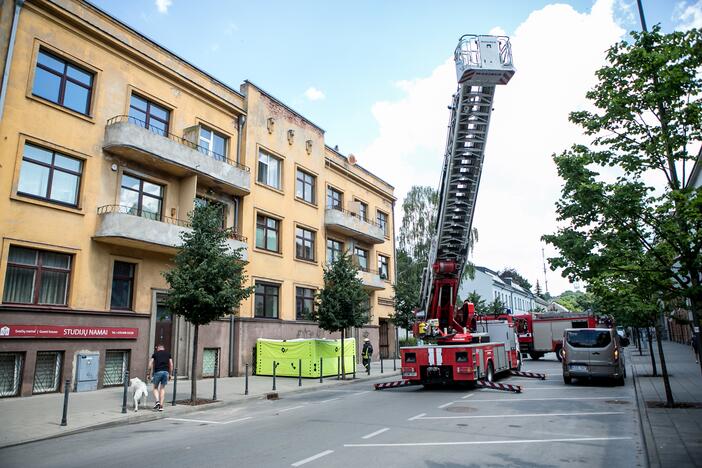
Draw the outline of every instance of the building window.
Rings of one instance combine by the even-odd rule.
[[[103,379],[103,386],[110,386],[123,385],[125,374],[129,367],[129,351],[123,350],[107,350],[105,356],[105,367]]]
[[[327,262],[332,263],[342,256],[343,252],[343,243],[339,241],[332,239],[327,239]]]
[[[90,111],[90,103],[94,77],[93,73],[87,71],[41,49],[38,54],[32,93],[37,96],[82,114],[88,115]]]
[[[211,156],[215,159],[222,161],[226,161],[227,157],[227,150],[228,138],[225,136],[206,127],[202,126],[200,127],[199,144],[199,151],[200,151]]]
[[[279,285],[267,283],[257,282],[255,286],[255,317],[270,318],[278,318],[279,300]]]
[[[281,160],[262,150],[259,150],[258,167],[257,181],[261,183],[277,189],[281,189]]]
[[[202,207],[212,205],[217,207],[219,216],[221,221],[220,223],[222,228],[226,230],[226,217],[227,207],[225,203],[219,201],[213,200],[203,197],[197,196],[194,201],[195,207]]]
[[[279,252],[279,227],[280,223],[278,220],[262,215],[257,215],[256,238],[256,247],[262,249],[274,252]]]
[[[304,228],[296,227],[296,258],[304,260],[313,261],[315,260],[315,232]]]
[[[358,215],[362,220],[367,221],[368,219],[368,204],[363,202],[359,200],[355,200],[359,203],[359,211]]]
[[[376,221],[379,227],[382,229],[384,234],[387,235],[388,233],[387,228],[387,224],[388,216],[385,212],[377,211]]]
[[[378,255],[378,271],[381,279],[389,279],[389,257],[382,255]]]
[[[135,94],[131,94],[130,101],[129,116],[131,122],[150,130],[155,133],[164,136],[168,135],[170,112],[169,110]]]
[[[302,170],[298,169],[296,173],[296,197],[312,204],[316,204],[315,190],[316,192],[316,177]]]
[[[136,264],[119,261],[115,261],[113,267],[113,271],[111,295],[111,309],[120,309],[131,310],[133,306],[133,299],[134,283]]]
[[[23,355],[22,353],[12,353],[4,352],[0,354],[0,397],[9,397],[18,395],[20,390],[22,373]]]
[[[219,363],[219,348],[205,348],[203,351],[203,360],[202,377],[214,377],[216,373],[219,378],[220,370],[218,367]]]
[[[33,394],[54,392],[58,391],[59,386],[62,360],[62,353],[56,351],[40,352],[36,354],[35,372],[33,386]]]
[[[315,290],[310,288],[296,287],[296,320],[310,320],[314,305]]]
[[[120,199],[120,205],[128,208],[130,214],[156,220],[161,220],[161,215],[163,200],[163,187],[139,178],[125,174],[122,177]]]
[[[327,187],[327,203],[326,205],[327,209],[333,209],[342,210],[343,204],[343,193],[331,187]]]
[[[54,305],[66,305],[67,295],[71,269],[71,256],[67,254],[31,249],[17,246],[10,246],[8,259],[3,301],[9,303],[39,304]]]
[[[354,247],[354,255],[358,266],[360,270],[365,271],[369,271],[368,258],[368,251],[364,249],[358,247]]]
[[[74,158],[29,144],[24,145],[22,162],[17,190],[19,194],[46,200],[64,205],[77,206],[82,174],[82,161]]]

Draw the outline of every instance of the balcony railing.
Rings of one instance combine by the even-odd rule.
[[[155,134],[164,137],[202,153],[214,159],[238,168],[246,172],[250,172],[249,167],[216,152],[183,138],[159,129],[149,127],[146,122],[131,116],[125,115],[119,115],[108,119],[107,126],[119,123],[127,122],[143,128],[150,131]]]
[[[373,225],[382,229],[383,227],[378,223],[367,218],[363,217],[358,214],[342,208],[338,206],[328,206],[327,209],[335,210],[356,218],[362,221],[367,224]]]
[[[143,210],[139,210],[129,206],[119,205],[105,205],[97,208],[98,215],[114,213],[126,214],[156,221],[188,228],[192,227],[190,221],[169,217],[161,216],[157,213],[154,213]],[[228,238],[246,243],[248,238],[239,234],[233,229],[227,229]]]

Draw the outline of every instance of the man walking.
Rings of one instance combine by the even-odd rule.
[[[373,352],[373,348],[370,342],[370,338],[364,338],[364,344],[362,350],[362,362],[365,367],[367,372],[370,372],[371,358]]]
[[[163,406],[165,398],[165,388],[173,372],[173,361],[170,353],[166,351],[163,345],[158,345],[149,362],[148,371],[149,375],[153,371],[152,384],[153,382],[153,393],[156,401],[153,410],[163,411]]]

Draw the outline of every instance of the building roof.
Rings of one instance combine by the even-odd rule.
[[[300,113],[296,111],[287,105],[282,101],[266,91],[259,86],[249,80],[245,80],[244,83],[252,86],[269,99],[275,102],[297,117],[303,120],[307,123],[321,131],[323,134],[326,131],[318,125],[308,119]]]

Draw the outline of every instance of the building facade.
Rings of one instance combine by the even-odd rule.
[[[525,314],[534,310],[538,306],[535,301],[536,297],[533,293],[523,288],[510,279],[503,280],[496,272],[486,267],[476,265],[474,278],[467,278],[462,281],[459,287],[459,296],[464,300],[474,291],[478,293],[487,305],[496,299],[500,300],[512,314],[517,315]]]
[[[359,339],[368,335],[379,350],[395,348],[387,317],[393,312],[391,280],[394,276],[393,188],[325,144],[323,130],[248,81],[236,91],[88,3],[76,0],[34,0],[23,2],[3,2],[0,13],[4,73],[0,113],[0,239],[0,396],[11,396],[60,391],[66,378],[79,390],[121,384],[125,370],[143,377],[150,353],[158,343],[172,350],[179,375],[188,376],[192,339],[189,325],[169,312],[164,301],[169,289],[161,273],[169,268],[195,204],[215,204],[222,208],[222,226],[233,230],[227,246],[241,249],[255,293],[231,315],[201,328],[198,376],[239,374],[250,360],[256,338],[327,337],[306,317],[315,292],[322,286],[322,267],[340,251],[349,250],[361,268],[360,275],[368,292],[372,316],[366,327],[352,331]]]

